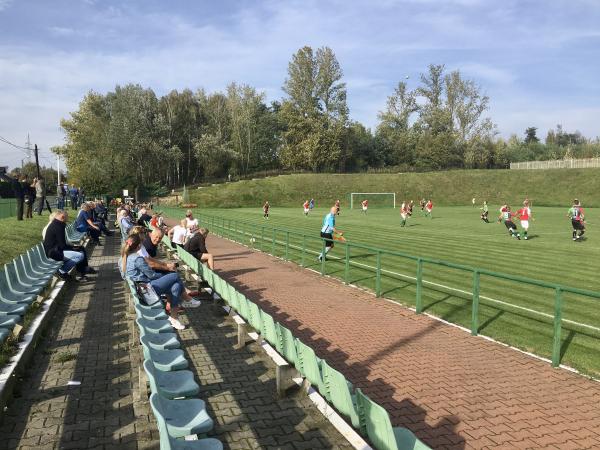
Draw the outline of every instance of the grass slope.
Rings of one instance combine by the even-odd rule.
[[[423,217],[418,209],[406,228],[400,228],[398,210],[384,209],[371,209],[366,217],[357,210],[343,210],[337,224],[349,241],[388,250],[446,261],[600,292],[600,237],[596,236],[594,224],[600,223],[600,211],[587,209],[589,225],[586,241],[572,242],[570,222],[565,216],[566,208],[534,208],[535,221],[530,228],[530,241],[519,241],[509,237],[504,226],[496,223],[485,224],[479,220],[479,209],[470,207],[435,207],[433,220]],[[554,304],[554,290],[486,276],[481,276],[480,333],[545,357],[551,356],[553,330],[551,320],[509,307],[515,305],[552,315]],[[230,223],[238,232],[225,232],[227,236],[249,245],[251,235],[256,239],[255,248],[284,257],[286,230],[308,234],[307,249],[311,252],[305,256],[305,264],[316,271],[321,269],[316,257],[321,245],[317,238],[325,208],[319,209],[305,218],[300,208],[281,208],[273,207],[270,220],[263,220],[260,208],[230,209],[199,209],[196,214],[208,221],[208,226],[218,233],[221,221],[211,222],[210,215],[223,217],[227,226],[230,220],[245,221],[245,225]],[[591,374],[600,375],[600,349],[598,332],[576,324],[600,327],[600,300],[573,294],[564,294],[562,362]],[[424,280],[428,281],[423,292],[425,311],[470,328],[472,273],[430,264],[424,264]],[[382,290],[385,297],[413,306],[415,302],[415,285],[416,263],[409,259],[383,254],[382,259]],[[363,266],[376,266],[376,253],[363,249],[351,249],[351,268],[348,282],[375,290],[374,270]],[[343,262],[333,258],[344,257],[344,245],[337,245],[326,265],[326,274],[341,278],[345,276]],[[302,238],[292,233],[290,239],[289,260],[302,262]],[[181,210],[168,210],[172,217],[182,216]],[[484,297],[504,301],[508,306],[488,301]],[[277,246],[272,246],[273,227],[279,230],[275,232]],[[494,219],[497,204],[491,208],[490,218]],[[443,286],[466,291],[462,295]]]
[[[7,263],[16,256],[24,252],[42,240],[41,231],[48,222],[48,214],[43,214],[42,216],[34,215],[33,219],[27,219],[22,221],[18,221],[13,217],[0,220],[0,265]]]
[[[309,174],[287,175],[223,184],[197,189],[190,189],[190,200],[202,207],[256,207],[268,199],[273,206],[297,207],[306,199],[315,198],[318,206],[329,205],[338,197],[347,206],[350,192],[396,192],[398,203],[404,198],[416,200],[422,197],[431,197],[436,204],[448,206],[469,204],[474,196],[479,203],[485,199],[493,203],[509,202],[515,204],[527,196],[533,200],[536,206],[561,206],[570,204],[574,197],[578,197],[588,206],[599,206],[596,193],[600,190],[600,169],[574,169],[570,170],[533,170],[529,171],[505,170],[460,170],[441,172],[394,174]]]

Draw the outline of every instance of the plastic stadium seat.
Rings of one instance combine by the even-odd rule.
[[[4,266],[5,277],[9,287],[12,292],[19,294],[36,294],[42,291],[45,286],[46,282],[44,282],[41,284],[24,284],[20,282],[17,272],[13,263],[9,263]]]
[[[0,343],[3,343],[8,336],[9,336],[10,332],[8,329],[4,328],[0,328]]]
[[[140,339],[142,346],[144,358],[151,361],[158,370],[165,371],[173,371],[185,369],[189,366],[189,361],[185,358],[183,350],[179,349],[159,350],[154,349],[150,344],[148,336],[141,336]]]
[[[151,392],[156,393],[166,398],[171,399],[195,396],[200,390],[199,386],[195,381],[192,371],[186,370],[174,371],[168,372],[157,370],[150,360],[145,360],[143,364],[151,388]]]
[[[164,416],[164,411],[162,407],[162,403],[158,394],[151,394],[150,401],[153,412],[157,421],[160,439],[160,450],[222,450],[223,448],[222,444],[219,440],[212,438],[206,438],[193,441],[179,440],[169,433],[168,423]],[[174,400],[171,402],[182,402],[186,400]],[[208,420],[212,420],[207,416]]]
[[[57,269],[55,265],[48,265],[42,262],[39,257],[35,249],[32,248],[22,255],[24,259],[25,264],[31,268],[35,273],[49,274],[51,275],[55,273]]]
[[[7,329],[11,330],[14,326],[14,325],[18,323],[19,319],[19,316],[0,316],[0,329]]]
[[[278,333],[278,342],[276,346],[278,351],[289,363],[294,365],[299,372],[300,370],[299,360],[296,347],[296,340],[291,331],[287,328],[279,323],[277,323]]]
[[[296,347],[300,364],[300,372],[308,381],[320,391],[324,391],[323,387],[324,387],[320,364],[321,360],[316,355],[313,349],[303,343],[298,339],[296,339]]]
[[[205,402],[199,399],[191,399],[169,400],[155,393],[151,393],[150,402],[155,415],[162,417],[166,424],[167,431],[169,435],[176,438],[194,434],[205,433],[213,429],[213,421],[209,416],[206,410]]]
[[[27,307],[27,305],[19,304],[10,304],[0,301],[0,317],[7,316],[15,315],[20,316],[24,315]]]
[[[410,430],[402,427],[393,428],[387,411],[382,407],[368,398],[360,389],[357,389],[356,397],[359,414],[361,421],[361,430],[366,433],[369,439],[378,450],[430,450],[430,448],[419,440],[416,437]]]
[[[356,398],[353,385],[338,371],[330,367],[323,359],[321,366],[325,390],[325,395],[328,401],[330,401],[338,411],[347,417],[349,417],[354,428],[358,429],[360,425],[359,420],[356,402]]]
[[[45,269],[41,267],[37,267],[32,264],[30,260],[27,256],[27,253],[20,255],[18,259],[19,264],[22,266],[27,274],[32,274],[37,278],[41,278],[50,279],[56,271],[55,269]]]
[[[63,261],[56,261],[52,259],[47,257],[44,251],[43,245],[41,243],[34,247],[34,253],[39,260],[45,265],[49,267],[54,267],[57,269],[63,265]]]
[[[262,324],[261,311],[259,307],[256,303],[248,301],[248,305],[249,311],[249,316],[247,319],[250,324],[255,330],[260,331],[262,328]]]
[[[165,310],[152,308],[145,306],[141,305],[140,303],[135,303],[134,307],[136,311],[137,317],[146,319],[151,320],[168,320],[168,315],[163,311]]]
[[[158,350],[167,350],[180,348],[180,343],[178,339],[177,334],[172,332],[162,333],[148,333],[145,328],[138,324],[139,334],[140,332],[140,337],[146,336],[146,341],[149,347]]]
[[[278,340],[278,336],[276,327],[276,323],[271,315],[261,310],[261,319],[262,323],[261,334],[264,339],[268,342],[274,346],[277,346]]]
[[[137,325],[145,329],[147,333],[169,333],[173,332],[173,328],[171,324],[168,320],[151,320],[143,318],[137,318],[136,321]]]
[[[0,302],[11,304],[30,304],[37,298],[37,294],[18,294],[13,292],[9,287],[4,272],[0,272]]]

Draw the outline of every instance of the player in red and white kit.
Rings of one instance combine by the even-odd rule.
[[[264,205],[263,206],[263,218],[265,219],[269,219],[269,213],[270,205],[268,201],[265,201]]]
[[[361,202],[362,207],[362,211],[365,215],[367,213],[368,207],[368,200],[366,199]]]
[[[433,204],[430,198],[425,205],[425,216],[431,218],[432,218],[432,212]]]
[[[409,207],[405,200],[403,201],[401,205],[400,211],[401,219],[401,225],[403,228],[406,224],[407,219],[409,216]]]
[[[529,220],[533,220],[532,214],[530,206],[529,200],[526,199],[523,203],[523,207],[517,211],[516,215],[519,216],[521,228],[522,228],[521,236],[524,240],[528,240],[528,236]]]
[[[334,206],[336,209],[336,215],[339,215],[340,213],[340,201],[339,199],[335,202]]]
[[[310,207],[309,200],[307,200],[303,203],[304,215],[307,216],[308,216],[310,210],[309,205]]]

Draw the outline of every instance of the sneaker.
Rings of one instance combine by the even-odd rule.
[[[528,237],[526,236],[525,235],[524,240],[528,240]]]
[[[201,301],[193,298],[189,301],[186,301],[182,302],[182,306],[185,308],[195,308],[200,306],[201,305]]]
[[[168,319],[173,328],[177,330],[184,330],[185,328],[185,326],[177,319],[170,317]]]
[[[577,240],[577,237],[573,237],[572,240],[575,241]]]

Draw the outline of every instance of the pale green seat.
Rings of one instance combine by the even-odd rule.
[[[56,261],[46,256],[45,252],[44,251],[43,244],[38,244],[38,245],[34,247],[34,252],[35,254],[43,264],[49,267],[53,267],[57,269],[61,267],[63,265],[63,261]]]
[[[276,347],[277,346],[278,338],[276,324],[272,316],[262,310],[261,315],[261,319],[262,323],[261,334],[264,339],[271,344]]]
[[[10,332],[8,329],[4,328],[0,328],[0,343],[3,343],[8,336],[9,336]]]
[[[152,348],[158,350],[165,350],[176,349],[180,348],[180,342],[176,333],[169,332],[163,333],[148,333],[145,328],[138,325],[140,336],[140,338],[145,335],[146,339],[147,345]]]
[[[356,397],[362,432],[367,434],[368,438],[378,450],[430,450],[430,448],[419,440],[410,430],[402,427],[397,427],[393,428],[388,414],[386,410],[363,394],[361,390],[357,388]]]
[[[150,398],[151,405],[155,415],[163,418],[166,423],[168,434],[172,437],[176,438],[194,434],[203,434],[209,432],[213,427],[213,421],[209,416],[206,410],[205,402],[199,399],[185,399],[173,400],[167,399],[153,392]]]
[[[291,364],[295,366],[298,371],[300,370],[299,360],[296,347],[296,340],[291,331],[287,328],[279,323],[277,324],[278,332],[278,342],[276,346],[279,353]]]
[[[156,393],[168,399],[190,397],[198,394],[200,389],[199,385],[195,382],[194,377],[192,372],[188,370],[170,371],[162,371],[157,369],[151,361],[145,360],[143,364],[151,388],[151,392]]]
[[[2,271],[0,274],[0,302],[11,304],[30,304],[37,298],[37,294],[18,294],[11,290],[8,284],[6,277],[6,273]]]
[[[0,328],[5,328],[10,330],[17,324],[19,320],[19,316],[0,316]]]
[[[296,347],[300,364],[300,373],[318,390],[322,392],[324,391],[323,386],[323,382],[320,364],[321,360],[316,355],[313,349],[303,343],[298,339],[296,339]]]
[[[173,328],[171,324],[168,320],[151,320],[143,318],[137,318],[136,321],[137,324],[145,329],[149,333],[169,333],[173,332]]]
[[[20,316],[24,315],[26,311],[28,305],[22,304],[11,304],[0,301],[0,317],[7,316],[15,315]]]
[[[352,426],[357,429],[360,427],[355,395],[353,385],[338,371],[328,365],[325,360],[321,360],[321,365],[325,394],[328,401],[332,403],[336,410],[351,420]]]
[[[22,284],[19,279],[15,267],[13,263],[9,263],[4,266],[5,278],[9,287],[11,291],[17,294],[36,294],[42,291],[46,283],[38,284]]]
[[[249,316],[247,320],[254,329],[260,332],[262,328],[262,324],[261,311],[259,307],[256,303],[248,301],[248,305],[249,311]]]
[[[51,275],[55,273],[57,268],[55,265],[48,265],[42,262],[34,248],[32,248],[26,252],[23,256],[26,260],[26,263],[37,273],[49,274]]]
[[[134,305],[135,305],[139,306],[141,310],[146,311],[160,311],[164,312],[165,310],[164,304],[160,301],[155,303],[151,305],[147,305],[146,303],[142,303],[139,298],[137,292],[132,292],[133,302],[134,300]]]
[[[23,255],[20,255],[7,265],[12,266],[16,273],[17,278],[20,283],[24,286],[29,286],[42,289],[43,290],[47,286],[53,275],[49,274],[40,275],[31,271],[31,270],[26,267],[22,258]]]
[[[157,350],[150,345],[148,336],[140,336],[144,358],[151,361],[158,370],[167,371],[173,371],[185,369],[189,366],[189,362],[185,357],[183,350],[179,349]]]
[[[139,302],[134,305],[136,311],[137,317],[140,318],[144,318],[150,320],[168,320],[168,315],[163,311],[165,310],[152,308],[145,306],[141,305]]]

